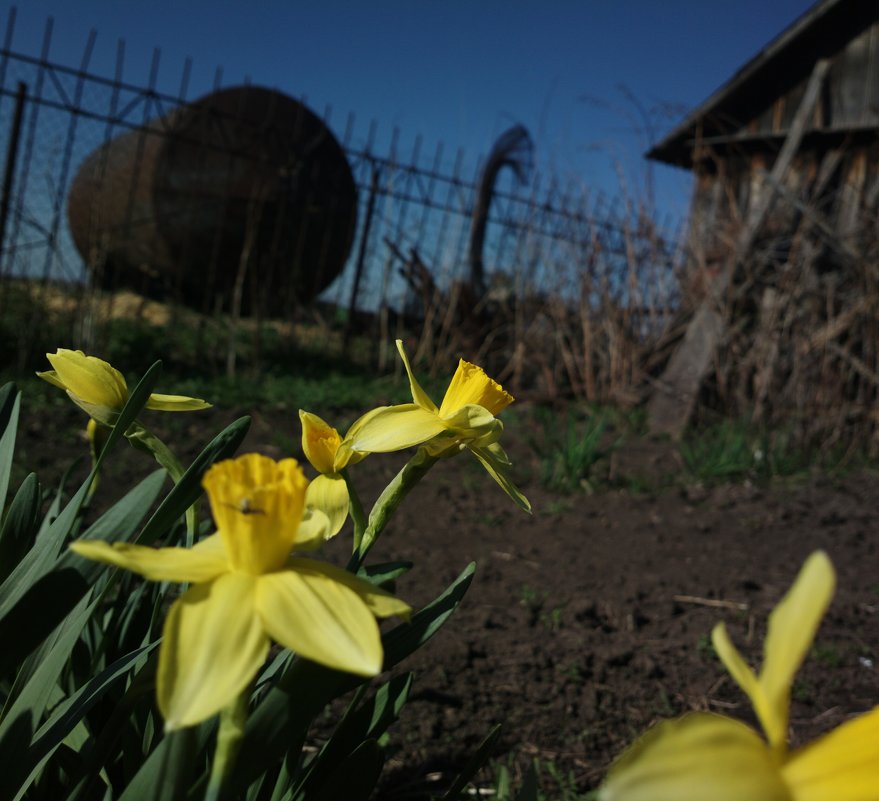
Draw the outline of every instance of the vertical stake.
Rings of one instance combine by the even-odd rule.
[[[5,241],[6,222],[8,217],[10,202],[13,186],[13,180],[23,117],[23,112],[27,94],[27,85],[23,82],[18,82],[15,107],[7,153],[2,191],[0,198],[0,254],[2,254]]]
[[[347,353],[349,343],[352,332],[357,297],[361,280],[367,246],[375,204],[375,200],[378,190],[379,168],[374,166],[372,172],[370,190],[355,270],[354,279],[348,308],[348,312],[343,337],[343,353]]]

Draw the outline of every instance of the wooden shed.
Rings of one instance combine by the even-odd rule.
[[[648,158],[692,170],[695,178],[688,237],[688,271],[683,295],[691,302],[693,315],[684,340],[673,355],[651,399],[651,430],[679,437],[713,359],[716,373],[717,348],[728,343],[731,316],[740,328],[752,331],[778,317],[779,296],[790,296],[791,285],[778,277],[796,268],[798,286],[814,288],[813,307],[829,297],[826,310],[809,318],[812,326],[830,325],[838,333],[848,329],[838,321],[849,296],[832,293],[842,271],[875,255],[879,197],[879,0],[821,0],[783,31],[647,153]],[[772,377],[759,378],[760,366],[738,377],[739,407],[761,405],[772,390]],[[857,365],[862,378],[876,378],[875,359],[853,335],[849,344],[827,340]],[[753,342],[739,351],[742,360],[760,349]],[[800,342],[797,354],[813,353]],[[740,322],[743,311],[756,320]]]
[[[765,197],[770,173],[786,141],[793,152],[779,188],[780,196],[816,205],[842,241],[856,235],[856,221],[865,205],[876,205],[879,168],[879,3],[874,0],[821,0],[742,67],[734,76],[697,108],[647,154],[648,158],[693,170],[695,183],[690,225],[690,251],[698,265],[711,267],[718,259],[724,260],[751,215]],[[797,203],[780,202],[762,224],[763,236],[776,236],[796,222]],[[798,110],[803,122],[795,127]]]

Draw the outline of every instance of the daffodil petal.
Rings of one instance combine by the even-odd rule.
[[[90,405],[114,409],[118,412],[126,403],[128,396],[127,384],[121,373],[106,362],[96,357],[86,355],[80,351],[59,348],[55,354],[46,354],[56,374],[57,378],[70,393]]]
[[[57,387],[66,391],[67,387],[59,377],[55,370],[48,371],[36,372],[37,377],[38,377]]]
[[[455,431],[469,437],[483,437],[490,434],[496,434],[495,441],[503,431],[503,423],[484,407],[473,404],[468,404],[459,408],[450,416],[443,418],[446,424]]]
[[[489,377],[481,367],[461,359],[443,399],[439,412],[440,416],[446,418],[460,408],[469,404],[479,405],[484,408],[492,415],[496,415],[514,401],[513,396],[508,393],[495,381]]]
[[[748,697],[772,746],[786,741],[787,715],[783,721],[778,720],[765,695],[764,690],[756,675],[732,643],[724,623],[718,623],[712,631],[712,644],[719,658],[731,676]]]
[[[879,707],[875,707],[872,711],[847,722],[813,743],[793,753],[782,769],[782,774],[790,787],[795,801],[875,801],[879,796]]]
[[[302,432],[301,441],[301,446],[306,457],[313,467],[322,474],[334,472],[334,460],[341,441],[338,431],[317,415],[300,409],[299,414]]]
[[[325,536],[329,538],[336,535],[344,524],[347,518],[349,509],[349,493],[347,484],[340,474],[322,475],[315,478],[308,486],[306,493],[306,506],[322,511],[329,518],[329,529]],[[301,531],[300,525],[300,533],[297,537],[297,545],[300,541]]]
[[[194,586],[173,604],[165,623],[157,673],[157,691],[158,703],[169,730],[196,724],[214,715],[234,700],[250,683],[266,659],[270,642],[255,611],[257,578],[240,573],[228,573],[211,582]]]
[[[211,408],[211,404],[201,399],[183,396],[154,393],[149,396],[144,408],[152,410],[179,412],[200,410]]]
[[[330,530],[330,519],[323,510],[314,508],[306,508],[297,531],[294,547],[297,551],[303,550],[307,551],[317,549],[331,537]]]
[[[420,444],[448,430],[447,425],[435,414],[415,404],[405,404],[396,406],[383,407],[373,410],[361,424],[355,423],[345,438],[352,450],[370,453],[380,453],[396,451]]]
[[[598,794],[599,801],[795,801],[786,787],[768,749],[757,733],[741,723],[719,715],[696,713],[681,718],[660,723],[636,741],[611,769]]]
[[[759,680],[778,726],[778,731],[766,731],[771,744],[783,743],[787,733],[790,692],[794,677],[813,641],[821,620],[829,605],[835,589],[835,571],[825,552],[817,551],[809,556],[791,588],[769,616],[767,633],[764,643],[764,660],[759,676]]]
[[[398,339],[395,343],[406,370],[414,403],[427,411],[434,413],[438,413],[438,408],[418,383],[411,368],[410,363],[404,349],[402,341]]]
[[[504,459],[497,458],[495,452],[490,448],[469,447],[471,451],[490,475],[506,494],[522,509],[527,512],[531,513],[531,505],[527,498],[512,482],[506,472],[510,462],[503,453]]]
[[[190,582],[206,582],[229,570],[224,552],[216,545],[215,534],[192,548],[155,548],[126,543],[109,543],[99,540],[80,540],[72,542],[69,547],[71,551],[82,557],[123,568],[155,581]]]
[[[292,556],[287,565],[292,569],[307,574],[317,572],[334,581],[344,585],[357,594],[375,616],[381,618],[393,616],[398,616],[408,620],[412,611],[410,606],[392,594],[380,588],[368,581],[364,580],[341,568],[325,563]]]
[[[376,675],[381,671],[383,655],[378,626],[372,613],[360,597],[346,585],[327,576],[316,562],[314,569],[301,570],[304,560],[296,560],[296,568],[258,576],[256,608],[265,629],[272,638],[284,646],[306,658],[335,669],[366,676]]]

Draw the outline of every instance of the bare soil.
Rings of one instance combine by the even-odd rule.
[[[836,597],[794,687],[790,737],[795,744],[805,742],[879,702],[879,477],[863,472],[835,480],[815,475],[786,485],[701,487],[682,485],[652,495],[617,491],[564,496],[546,492],[537,483],[536,455],[510,425],[505,443],[535,510],[532,516],[519,512],[468,453],[437,466],[407,500],[372,553],[371,561],[410,559],[416,567],[398,582],[397,593],[416,607],[440,593],[471,560],[478,564],[476,576],[464,603],[442,631],[401,669],[415,671],[414,693],[392,735],[392,749],[379,797],[403,800],[424,797],[442,787],[496,722],[505,724],[496,761],[511,766],[516,777],[535,759],[545,766],[552,761],[569,787],[584,791],[597,785],[613,758],[651,723],[692,709],[713,710],[754,722],[746,701],[713,654],[708,635],[721,619],[753,665],[759,664],[767,614],[789,586],[807,555],[820,547],[829,553],[839,574]],[[82,413],[63,403],[53,416],[29,412],[25,403],[19,437],[18,463],[50,482],[84,449]],[[183,458],[192,457],[209,438],[239,414],[216,411],[202,415],[151,415],[150,423]],[[279,457],[298,450],[298,420],[293,407],[256,414],[245,447]],[[352,471],[367,506],[405,460],[402,453],[368,459]],[[100,487],[108,496],[154,466],[123,443],[112,462],[118,472]],[[349,544],[342,533],[328,550],[328,558],[344,560]],[[488,787],[492,777],[484,771],[479,784]]]

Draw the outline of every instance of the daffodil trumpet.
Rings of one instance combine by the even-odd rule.
[[[733,645],[722,623],[715,627],[711,638],[720,660],[751,701],[765,737],[743,723],[720,714],[694,713],[656,725],[633,744],[611,769],[598,794],[599,801],[831,801],[877,801],[879,797],[879,707],[846,722],[814,742],[789,753],[787,741],[791,689],[795,675],[813,641],[819,625],[834,593],[835,573],[828,557],[818,550],[808,558],[791,589],[770,615],[761,670],[755,674]]]

